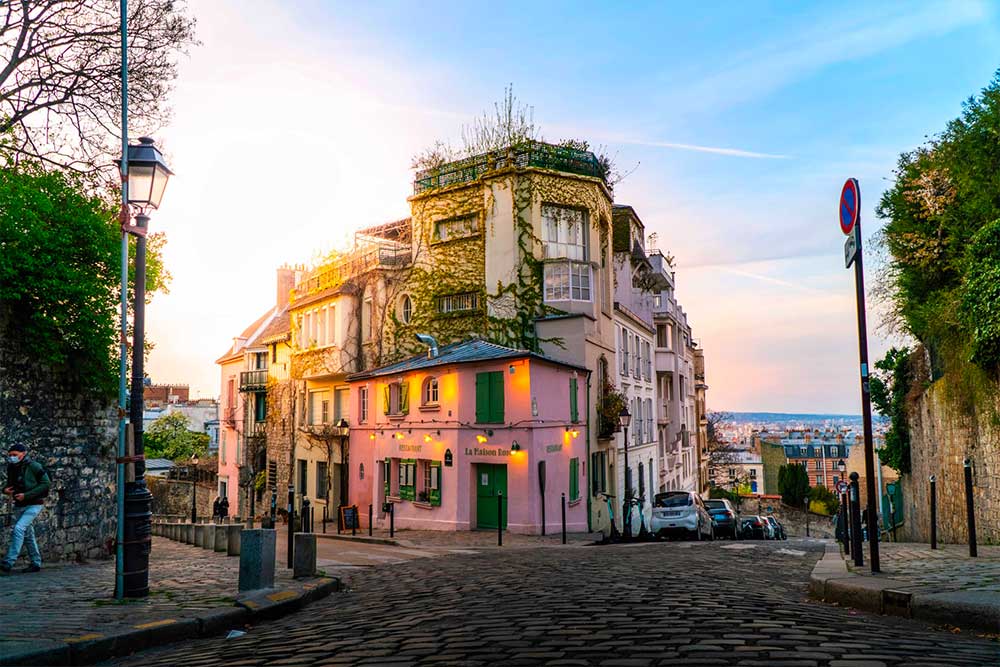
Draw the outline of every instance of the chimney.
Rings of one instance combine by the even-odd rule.
[[[283,308],[289,304],[291,290],[294,288],[296,271],[292,267],[286,266],[282,266],[277,269],[277,287],[276,304],[278,308]]]

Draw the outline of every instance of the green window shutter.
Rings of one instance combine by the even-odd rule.
[[[575,500],[579,499],[579,462],[578,458],[570,458],[569,475],[570,475],[569,484],[569,492],[570,500]]]
[[[431,487],[428,491],[428,497],[431,505],[441,506],[441,461],[430,461]]]
[[[383,408],[385,416],[390,414],[390,388],[387,383],[383,388]]]
[[[404,459],[400,461],[400,489],[399,498],[411,501],[415,499],[415,471],[416,461],[413,459]]]
[[[577,378],[570,378],[570,420],[575,423],[579,421],[578,404],[578,385]]]
[[[476,423],[488,423],[490,415],[490,388],[489,373],[476,373]]]
[[[401,414],[407,414],[409,407],[409,382],[402,382],[400,385],[400,410]]]
[[[502,423],[504,420],[504,375],[503,371],[490,372],[490,422],[495,423]]]
[[[591,495],[595,496],[600,492],[599,483],[599,478],[596,472],[598,469],[598,453],[591,453]]]

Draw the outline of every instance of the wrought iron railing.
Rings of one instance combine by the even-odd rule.
[[[524,143],[505,150],[485,153],[417,172],[414,184],[415,193],[455,184],[473,181],[490,172],[509,167],[538,167],[575,174],[600,178],[606,182],[607,175],[599,160],[592,152],[534,141]]]
[[[257,370],[243,371],[240,375],[240,391],[244,392],[265,390],[267,386],[268,374],[268,369],[259,369]]]
[[[385,245],[358,252],[352,252],[339,260],[319,268],[295,286],[296,296],[300,298],[308,294],[341,285],[349,279],[373,268],[382,268],[391,269],[408,265],[412,259],[411,245]]]

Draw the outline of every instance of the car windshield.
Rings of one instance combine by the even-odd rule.
[[[683,492],[673,492],[675,493],[659,494],[655,495],[654,504],[657,507],[679,507],[690,506],[692,503],[690,494]]]
[[[724,501],[720,500],[706,500],[705,503],[707,507],[710,511],[723,510],[728,509]]]

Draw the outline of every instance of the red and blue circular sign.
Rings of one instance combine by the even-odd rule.
[[[850,235],[858,221],[860,208],[860,189],[857,179],[853,178],[849,178],[844,184],[840,198],[839,207],[839,216],[841,229],[845,235]]]

